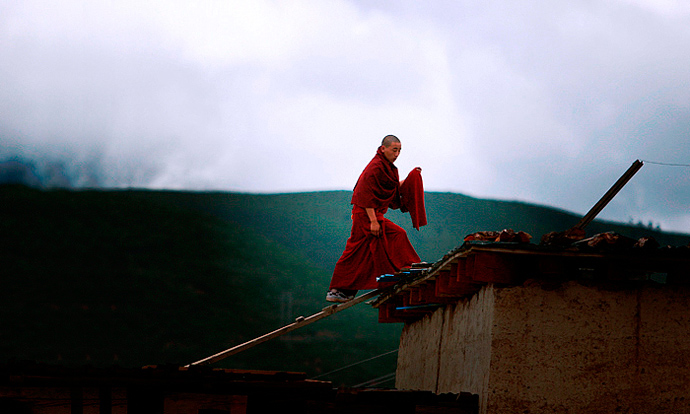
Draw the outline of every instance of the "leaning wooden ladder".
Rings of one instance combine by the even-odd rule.
[[[324,308],[319,312],[307,317],[298,317],[295,322],[256,338],[213,355],[187,365],[186,367],[209,364],[219,361],[227,357],[238,353],[253,347],[269,340],[283,335],[349,308],[353,306],[373,298],[379,295],[382,291],[378,290],[373,290],[344,303],[334,304]]]

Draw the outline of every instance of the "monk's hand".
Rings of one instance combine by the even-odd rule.
[[[372,221],[370,227],[371,232],[373,236],[379,237],[381,234],[381,226],[378,221]]]

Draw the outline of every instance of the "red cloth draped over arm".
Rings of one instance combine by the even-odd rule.
[[[423,183],[421,175],[421,171],[415,168],[408,175],[400,187],[401,211],[405,212],[409,211],[412,221],[413,227],[419,230],[418,228],[427,224],[427,219],[425,209]]]

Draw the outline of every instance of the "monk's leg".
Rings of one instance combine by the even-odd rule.
[[[353,212],[353,225],[350,238],[348,238],[346,245],[345,250],[336,264],[330,286],[331,289],[336,289],[348,293],[348,296],[352,296],[360,289],[371,289],[376,287],[374,272],[374,262],[371,253],[370,244],[373,237],[370,232],[369,227],[369,221],[363,208],[361,212],[355,209]],[[370,279],[374,278],[373,284]]]
[[[391,264],[397,270],[403,267],[409,266],[413,263],[420,262],[420,259],[414,248],[409,241],[405,230],[388,219],[384,219],[384,229],[385,249]]]

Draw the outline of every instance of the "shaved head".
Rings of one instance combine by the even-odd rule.
[[[381,146],[389,147],[394,143],[400,143],[400,141],[396,136],[392,135],[388,135],[383,138]]]
[[[387,160],[392,163],[397,159],[400,153],[401,149],[401,145],[400,141],[396,136],[392,135],[388,135],[383,138],[381,146],[378,151],[382,151],[382,153]]]

